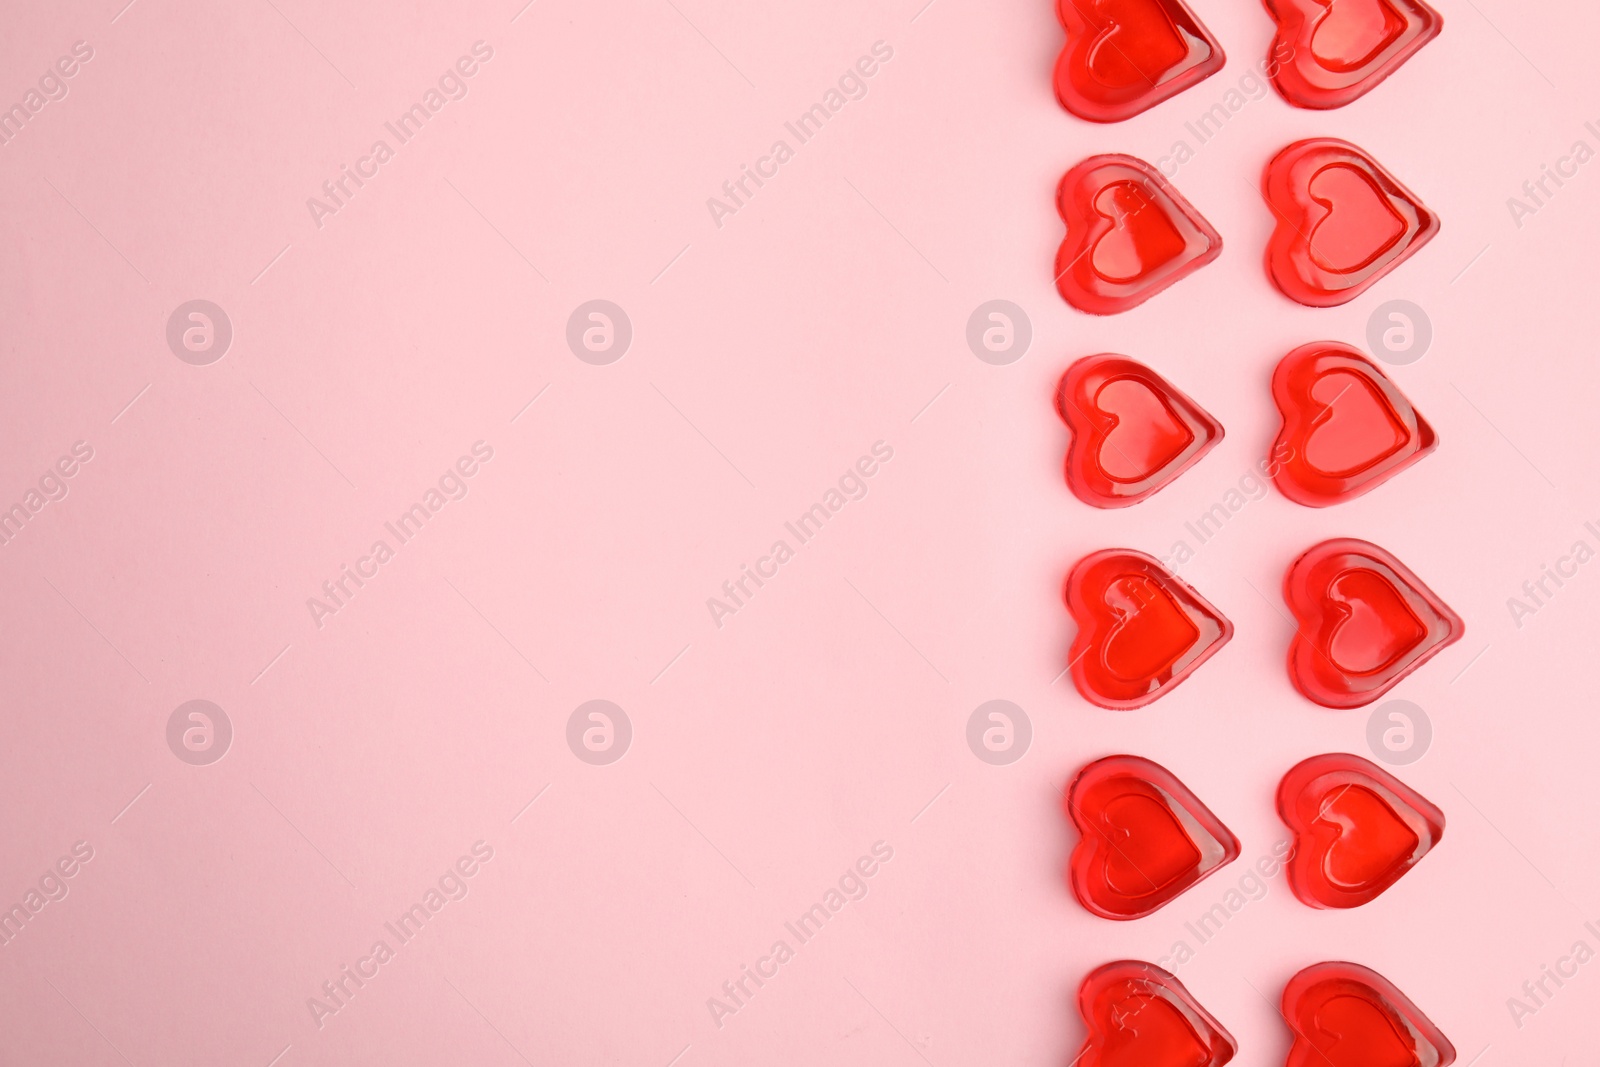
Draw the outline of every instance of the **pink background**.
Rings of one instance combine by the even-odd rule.
[[[0,153],[0,505],[10,507],[80,439],[95,455],[0,554],[0,901],[10,908],[79,840],[94,856],[0,954],[0,1061],[19,1064],[1065,1064],[1082,1041],[1077,982],[1111,958],[1159,959],[1283,833],[1271,795],[1288,766],[1319,751],[1366,752],[1367,711],[1321,710],[1289,687],[1278,582],[1295,554],[1328,535],[1368,537],[1399,555],[1467,620],[1467,636],[1395,690],[1432,717],[1433,749],[1397,774],[1447,811],[1444,843],[1385,897],[1347,914],[1308,910],[1277,879],[1178,973],[1240,1042],[1239,1064],[1281,1064],[1290,1036],[1272,1004],[1300,966],[1342,956],[1382,971],[1481,1064],[1584,1062],[1600,992],[1595,962],[1518,1028],[1505,1002],[1600,920],[1593,670],[1600,563],[1590,563],[1519,629],[1505,603],[1600,519],[1592,312],[1600,163],[1589,164],[1519,229],[1505,203],[1600,118],[1594,8],[1444,0],[1445,32],[1375,93],[1329,114],[1253,99],[1174,178],[1225,238],[1221,259],[1134,312],[1101,320],[1074,312],[1051,289],[1055,180],[1086,154],[1124,150],[1154,161],[1266,53],[1272,23],[1256,2],[1196,4],[1230,55],[1222,73],[1128,123],[1094,127],[1061,111],[1048,82],[1062,36],[1046,0],[742,5],[711,0],[320,4],[299,0],[67,2],[10,7],[0,45],[0,102],[17,100],[80,39],[95,55]],[[1432,351],[1392,374],[1442,436],[1439,452],[1362,500],[1314,512],[1271,493],[1242,509],[1182,572],[1237,624],[1236,639],[1171,697],[1130,715],[1092,708],[1060,676],[1071,634],[1059,583],[1083,553],[1120,544],[1161,554],[1264,453],[1278,423],[1266,386],[1278,357],[1310,339],[1363,344],[1370,311],[1392,297],[1416,301],[1435,324]],[[1310,134],[1348,137],[1368,149],[1442,216],[1440,237],[1361,299],[1329,312],[1294,306],[1272,290],[1259,261],[1271,224],[1256,181],[1272,152]],[[1120,750],[1155,758],[1178,774],[1243,840],[1242,860],[1146,920],[1112,924],[1083,911],[1061,877],[1072,840],[1056,791],[1084,761]],[[1066,491],[1052,385],[1070,360],[1103,350],[1146,360],[1225,423],[1226,441],[1176,484],[1132,510],[1096,512]],[[704,604],[880,439],[895,453],[842,512],[719,630]],[[305,604],[480,439],[495,458],[320,630]],[[305,204],[480,39],[494,49],[467,87],[319,230]],[[742,210],[715,226],[705,203],[881,39],[894,57]],[[453,901],[319,1029],[306,1003],[480,839],[495,852]],[[879,840],[894,853],[852,902],[719,1029],[705,1006]],[[1016,301],[1032,319],[1032,348],[1010,367],[980,363],[963,339],[968,314],[995,297]],[[989,767],[966,748],[968,714],[994,697],[1026,708],[1035,738],[1019,763]],[[566,348],[568,314],[595,297],[624,307],[635,337],[619,363],[592,367]],[[224,359],[191,367],[166,348],[167,316],[195,297],[222,305],[235,331]],[[168,715],[196,697],[225,708],[235,735],[224,760],[191,767],[167,749]],[[619,763],[585,765],[564,741],[573,708],[601,697],[626,709],[635,737]]]

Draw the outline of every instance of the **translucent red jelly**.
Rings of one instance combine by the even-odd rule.
[[[1421,201],[1360,148],[1343,140],[1326,138],[1297,141],[1282,150],[1266,167],[1262,189],[1277,222],[1265,256],[1269,275],[1281,292],[1301,304],[1318,307],[1338,306],[1355,298],[1426,244],[1439,231],[1439,220]]]
[[[1395,883],[1430,851],[1444,834],[1444,812],[1384,770],[1364,758],[1347,754],[1326,754],[1307,759],[1290,770],[1281,781],[1277,795],[1278,813],[1294,834],[1293,854],[1287,868],[1291,889],[1302,902],[1316,908],[1352,908],[1370,902]]]
[[[1283,991],[1281,1010],[1295,1036],[1285,1067],[1448,1067],[1456,1057],[1455,1049],[1439,1030],[1397,987],[1369,968],[1345,962],[1325,962],[1308,967],[1294,976]]]
[[[1072,1062],[1077,1067],[1222,1067],[1236,1055],[1235,1041],[1170,972],[1150,963],[1126,960],[1103,965],[1085,977],[1079,992],[1079,1008],[1089,1032],[1084,1047]]]
[[[1113,314],[1133,308],[1217,257],[1222,249],[1221,235],[1149,164],[1127,155],[1100,155],[1084,160],[1065,174],[1058,187],[1057,208],[1068,229],[1056,260],[1056,284],[1063,298],[1080,310],[1095,314]]]
[[[1437,11],[1418,0],[1264,0],[1278,28],[1269,56],[1290,56],[1272,72],[1272,80],[1283,98],[1296,107],[1315,109],[1341,108],[1374,88],[1441,32],[1443,19]]]
[[[1068,658],[1075,686],[1084,697],[1097,706],[1125,711],[1148,704],[1180,684],[1233,636],[1233,624],[1189,586],[1150,555],[1127,549],[1107,549],[1085,556],[1073,568],[1066,581],[1065,600],[1078,628]]]
[[[1205,79],[1222,68],[1226,60],[1220,45],[1182,0],[1058,0],[1057,11],[1068,40],[1058,59],[1054,75],[1055,94],[1064,108],[1083,119],[1099,122],[1116,122],[1137,114]]]
[[[1066,481],[1075,495],[1086,503],[1102,508],[1126,507],[1151,496],[1200,460],[1224,435],[1223,427],[1202,408],[1147,366],[1113,353],[1081,358],[1070,367],[1060,381],[1055,398],[1056,409],[1073,434],[1065,466]]]
[[[1119,754],[1092,762],[1080,770],[1067,793],[1066,808],[1081,835],[1070,861],[1070,879],[1075,895],[1086,909],[1108,919],[1129,920],[1152,913],[1239,855],[1239,840],[1171,772],[1147,759]]]
[[[1357,349],[1335,342],[1319,342],[1295,348],[1279,362],[1272,380],[1272,393],[1284,422],[1271,455],[1286,458],[1278,466],[1273,479],[1286,497],[1305,506],[1324,507],[1364,494],[1424,457],[1438,446],[1438,436],[1391,380]]]
[[[1310,548],[1292,564],[1285,577],[1284,596],[1298,626],[1288,654],[1289,677],[1302,694],[1322,706],[1350,709],[1371,703],[1443,649],[1461,638],[1464,622],[1393,555],[1368,541],[1334,538]]]

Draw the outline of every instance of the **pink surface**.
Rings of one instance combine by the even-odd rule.
[[[1600,536],[1593,326],[1600,132],[1593,7],[1444,2],[1445,32],[1375,92],[1333,113],[1293,110],[1251,74],[1274,30],[1255,2],[1197,6],[1230,58],[1215,77],[1125,124],[1094,127],[1061,111],[1049,86],[1062,35],[1047,1],[746,5],[708,1],[371,4],[70,1],[11,7],[0,43],[0,101],[21,101],[82,40],[94,53],[0,150],[0,506],[51,499],[0,550],[0,903],[61,890],[0,947],[0,1062],[22,1064],[1064,1064],[1082,1042],[1077,983],[1109,959],[1163,961],[1240,1042],[1239,1064],[1281,1064],[1291,1041],[1275,1001],[1298,968],[1330,957],[1372,966],[1413,998],[1472,1063],[1584,1063],[1600,993],[1600,962],[1565,962],[1577,941],[1600,950],[1594,675]],[[1320,751],[1367,753],[1368,712],[1316,708],[1289,687],[1280,580],[1294,555],[1327,536],[1361,536],[1392,550],[1467,621],[1467,636],[1394,690],[1430,716],[1432,748],[1394,773],[1446,811],[1443,843],[1379,901],[1349,912],[1312,912],[1275,876],[1258,900],[1228,896],[1286,835],[1271,802],[1282,772]],[[1435,336],[1422,360],[1386,368],[1442,437],[1439,451],[1367,497],[1317,512],[1253,480],[1277,427],[1268,380],[1283,353],[1319,338],[1364,346],[1372,310],[1396,298],[1425,308]],[[1361,144],[1440,214],[1444,228],[1427,248],[1352,304],[1320,312],[1289,303],[1266,280],[1260,168],[1284,143],[1325,134]],[[1057,791],[1086,760],[1126,750],[1169,766],[1243,841],[1242,858],[1150,918],[1114,924],[1084,912],[1064,881],[1073,839]],[[1169,698],[1125,715],[1093,708],[1061,677],[1071,633],[1059,585],[1085,552],[1124,545],[1167,557],[1181,540],[1195,552],[1178,570],[1237,625],[1234,640]],[[1193,150],[1172,181],[1225,237],[1221,259],[1127,315],[1077,314],[1053,292],[1056,181],[1087,154],[1128,151],[1159,165],[1181,139]],[[1222,420],[1227,439],[1169,488],[1131,510],[1096,512],[1069,493],[1052,387],[1072,359],[1106,350],[1146,362]],[[1009,366],[979,361],[964,337],[972,309],[998,298],[1026,309],[1033,343]],[[168,349],[168,316],[196,298],[225,308],[234,336],[220,361],[192,366]],[[981,762],[965,740],[969,715],[992,698],[1026,709],[1032,747],[1008,766]],[[595,298],[624,307],[633,335],[623,359],[596,366],[568,350],[568,316]],[[234,734],[220,762],[185,763],[167,743],[173,710],[197,698],[223,708]],[[597,766],[580,722],[569,748],[568,718],[591,699],[621,706],[633,731],[624,759]],[[805,144],[785,130],[881,40],[892,54]],[[793,952],[734,1014],[707,1008],[781,939]],[[714,620],[706,604],[747,565],[777,569],[737,611]],[[732,215],[706,206],[746,164],[777,171]],[[785,928],[839,885],[856,896],[803,943]],[[853,496],[803,545],[785,527],[837,486]],[[344,166],[372,175],[331,215],[306,206]],[[370,974],[335,1014],[307,1007],[347,965]],[[438,112],[402,145],[384,127],[442,85]],[[320,619],[306,606],[349,565],[370,576]],[[433,490],[438,511],[403,544],[385,528]],[[1239,505],[1203,545],[1185,526],[1217,503]],[[1547,164],[1572,174],[1533,201],[1522,189]],[[420,902],[429,919],[404,942],[386,927]],[[1522,586],[1558,564],[1571,575],[1533,602]],[[1523,988],[1548,965],[1570,973],[1535,1002]],[[1203,944],[1189,926],[1218,904],[1228,916]],[[1203,144],[1189,124],[1238,104]]]

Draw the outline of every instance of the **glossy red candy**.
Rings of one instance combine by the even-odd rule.
[[[1150,555],[1127,549],[1108,549],[1083,557],[1070,572],[1064,593],[1068,608],[1078,625],[1069,660],[1074,684],[1087,700],[1106,709],[1126,710],[1146,705],[1178,685],[1233,637],[1233,624],[1190,587]]]
[[[1144,757],[1117,755],[1090,762],[1079,771],[1066,796],[1067,811],[1081,835],[1070,859],[1070,879],[1075,895],[1086,909],[1105,918],[1124,920],[1149,915],[1239,855],[1239,842],[1223,823],[1169,771]]]
[[[1072,1062],[1077,1067],[1222,1067],[1234,1057],[1237,1048],[1231,1036],[1194,998],[1175,976],[1154,964],[1125,960],[1103,965],[1085,977],[1079,992],[1079,1008],[1089,1032],[1084,1047]]]
[[[1284,989],[1281,1010],[1295,1036],[1285,1067],[1447,1067],[1455,1060],[1455,1049],[1436,1026],[1394,985],[1369,968],[1345,962],[1325,962],[1308,967],[1294,976]]]
[[[1268,245],[1266,260],[1269,275],[1281,292],[1299,303],[1317,307],[1337,306],[1355,298],[1427,243],[1439,231],[1439,220],[1420,200],[1362,150],[1343,140],[1327,138],[1298,141],[1286,147],[1266,166],[1263,191],[1277,224]]]
[[[1131,309],[1217,257],[1222,249],[1221,235],[1149,164],[1127,155],[1100,155],[1084,160],[1065,174],[1058,186],[1057,208],[1068,229],[1056,260],[1056,284],[1063,298],[1080,310],[1095,314],[1111,314]]]
[[[1288,655],[1289,674],[1295,687],[1308,698],[1329,708],[1352,708],[1371,703],[1444,648],[1460,639],[1464,631],[1463,621],[1394,556],[1368,541],[1334,538],[1316,545],[1297,558],[1286,573],[1284,595],[1298,625]]]
[[[1279,362],[1273,377],[1271,392],[1284,421],[1271,455],[1288,457],[1276,467],[1275,482],[1286,497],[1305,506],[1324,507],[1364,494],[1424,457],[1438,446],[1438,436],[1391,380],[1357,349],[1335,342],[1319,342],[1295,348]]]
[[[1080,500],[1100,508],[1121,508],[1150,497],[1200,460],[1225,435],[1220,423],[1149,367],[1118,355],[1105,354],[1078,359],[1065,373],[1056,392],[1056,410],[1073,433],[1065,470],[1068,485]]]
[[[1278,813],[1294,834],[1294,850],[1287,870],[1292,891],[1304,904],[1319,908],[1354,908],[1375,899],[1414,866],[1442,839],[1445,823],[1443,812],[1383,769],[1363,758],[1347,754],[1326,754],[1307,759],[1290,770],[1281,781],[1277,795]]]
[[[1270,73],[1283,98],[1296,107],[1315,109],[1338,108],[1372,90],[1442,30],[1442,16],[1421,0],[1264,0],[1278,27],[1269,56],[1289,56]]]
[[[1057,11],[1068,40],[1058,59],[1053,76],[1057,98],[1064,108],[1083,119],[1099,122],[1114,122],[1129,118],[1194,85],[1222,68],[1226,57],[1217,41],[1181,0],[1058,0]]]

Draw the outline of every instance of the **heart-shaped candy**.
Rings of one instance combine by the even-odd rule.
[[[1324,754],[1300,762],[1282,778],[1277,794],[1278,813],[1294,834],[1294,849],[1287,869],[1291,888],[1301,902],[1316,908],[1353,908],[1369,902],[1394,884],[1435,846],[1444,834],[1445,816],[1437,807],[1371,761],[1349,754]]]
[[[1263,192],[1277,222],[1265,255],[1268,272],[1275,285],[1288,297],[1307,306],[1332,307],[1352,300],[1418,250],[1440,230],[1437,216],[1365,152],[1346,141],[1325,138],[1297,141],[1278,153],[1264,171]]]
[[[1422,0],[1264,0],[1278,30],[1269,53],[1268,73],[1283,98],[1294,106],[1312,109],[1340,108],[1372,90],[1440,32],[1443,17]]]
[[[1069,488],[1084,502],[1100,508],[1118,508],[1137,503],[1160,490],[1197,462],[1225,436],[1222,426],[1206,411],[1148,367],[1119,355],[1105,354],[1078,359],[1062,377],[1056,393],[1056,409],[1073,434],[1064,470]]]
[[[1053,80],[1060,105],[1077,116],[1094,122],[1114,122],[1129,118],[1202,81],[1223,67],[1226,58],[1220,45],[1182,0],[1058,0],[1057,13],[1068,39],[1057,61]]]
[[[1302,694],[1322,706],[1348,709],[1371,703],[1464,633],[1464,622],[1392,554],[1369,542],[1348,538],[1327,540],[1306,551],[1291,565],[1285,577],[1284,596],[1298,626],[1287,656],[1291,681]]]
[[[1222,1067],[1236,1055],[1235,1041],[1170,972],[1147,962],[1124,960],[1103,965],[1085,977],[1079,989],[1079,1008],[1089,1032],[1084,1047],[1073,1062],[1078,1067]]]
[[[1066,582],[1065,601],[1079,628],[1071,647],[1069,664],[1076,687],[1092,703],[1115,710],[1126,710],[1146,705],[1178,685],[1225,644],[1233,634],[1233,625],[1199,594],[1150,555],[1127,549],[1109,549],[1087,555],[1074,566]]]
[[[1063,298],[1080,310],[1095,314],[1112,314],[1133,308],[1220,255],[1222,239],[1204,218],[1149,164],[1127,155],[1100,155],[1084,160],[1065,174],[1058,187],[1057,208],[1068,229],[1056,259],[1056,285]]]
[[[1325,962],[1308,967],[1296,974],[1283,990],[1281,1011],[1295,1035],[1285,1067],[1447,1067],[1455,1060],[1455,1049],[1435,1025],[1393,984],[1369,968],[1346,962]]]
[[[1281,492],[1295,502],[1316,508],[1330,505],[1364,494],[1421,459],[1437,447],[1438,436],[1389,378],[1357,349],[1335,342],[1318,342],[1297,347],[1279,362],[1272,380],[1272,394],[1284,421],[1271,455],[1284,458],[1276,466],[1274,479]]]
[[[1150,914],[1239,855],[1239,842],[1228,829],[1197,797],[1164,767],[1141,757],[1118,755],[1088,763],[1078,773],[1066,795],[1066,811],[1081,834],[1070,861],[1069,876],[1074,893],[1086,909],[1105,918],[1125,920]]]

